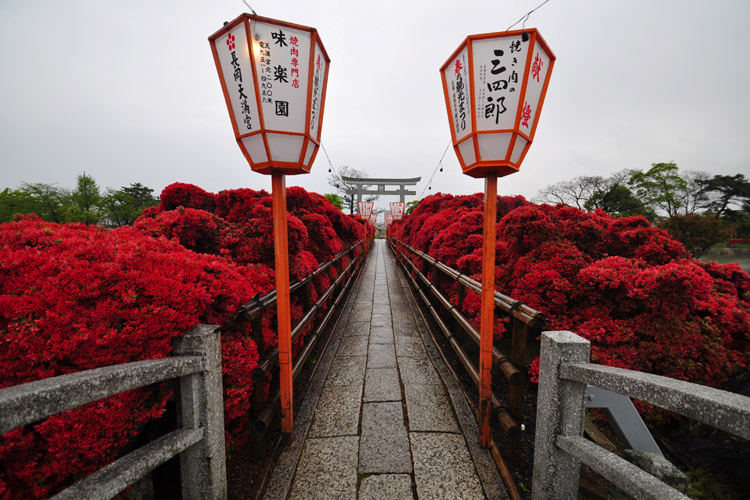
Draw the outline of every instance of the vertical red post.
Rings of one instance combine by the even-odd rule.
[[[288,241],[287,213],[285,178],[284,173],[272,172],[272,193],[275,263],[277,302],[277,312],[280,378],[280,385],[282,420],[282,432],[291,435],[293,422],[293,393],[291,338],[290,296]]]
[[[496,214],[497,198],[497,174],[491,174],[486,177],[485,184],[483,244],[480,337],[479,383],[479,442],[482,447],[489,448],[491,436],[490,424],[491,412],[491,373],[493,358],[494,297],[495,279]]]

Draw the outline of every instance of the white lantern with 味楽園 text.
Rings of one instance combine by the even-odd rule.
[[[481,178],[492,172],[500,177],[517,172],[533,140],[555,57],[536,29],[521,30],[468,36],[440,69],[454,148],[464,173],[473,177]]]
[[[319,147],[329,64],[329,59],[316,30],[312,28],[249,14],[242,14],[209,38],[237,143],[254,171],[267,174],[274,172],[289,174],[309,173]]]
[[[404,214],[405,208],[405,202],[390,202],[391,213],[394,220],[401,220]]]

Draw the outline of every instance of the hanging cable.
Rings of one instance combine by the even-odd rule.
[[[324,152],[329,164],[329,173],[333,171],[333,166],[330,159],[324,146],[321,141],[320,145],[321,147]]]
[[[435,175],[438,170],[442,171],[442,162],[446,154],[452,143],[452,139],[446,147],[446,148],[438,163],[429,180],[426,187],[423,190],[418,199],[422,199],[424,193],[428,188],[428,186],[431,191],[431,183]]]
[[[244,0],[241,1],[250,9],[250,10],[253,15],[257,15],[256,13],[250,5]]]
[[[508,31],[519,23],[523,21],[524,23],[523,27],[524,26],[525,28],[525,23],[528,19],[531,13],[532,13],[547,3],[550,0],[545,0],[545,1],[530,11],[519,19],[518,21],[507,28],[506,31]]]

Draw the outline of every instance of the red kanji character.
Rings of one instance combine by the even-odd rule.
[[[320,69],[321,65],[321,58],[320,54],[319,54],[316,61],[316,65],[317,69]]]
[[[291,71],[291,76],[294,76],[299,77],[299,69],[297,68],[292,68]]]
[[[532,110],[530,105],[526,102],[525,101],[524,107],[522,111],[522,125],[528,128],[529,127],[528,122],[531,117]]]
[[[456,60],[455,65],[455,73],[458,75],[463,68],[463,67],[460,61],[461,60]]]
[[[292,46],[298,46],[298,39],[296,36],[292,36],[290,39],[290,42]]]
[[[297,58],[292,58],[291,62],[292,66],[297,67],[299,63],[299,62]]]
[[[291,85],[294,88],[299,88],[299,81],[298,79],[294,79]]]
[[[538,53],[537,53],[534,60],[531,72],[532,72],[532,78],[536,78],[537,82],[539,82],[539,79],[540,73],[543,63]]]

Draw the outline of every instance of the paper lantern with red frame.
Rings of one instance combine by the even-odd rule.
[[[387,226],[389,226],[393,223],[394,219],[393,215],[391,214],[386,214],[385,217],[385,222]]]
[[[369,222],[370,224],[374,229],[377,223],[378,217],[378,215],[374,213],[370,215]]]
[[[291,175],[309,173],[319,148],[325,97],[330,60],[316,30],[312,28],[249,14],[243,14],[209,37],[214,57],[237,143],[254,171],[265,174],[279,172]]]
[[[493,172],[499,177],[517,172],[533,140],[555,59],[554,55],[536,29],[521,30],[468,36],[440,69],[454,148],[464,173],[473,177],[482,178]]]
[[[404,214],[405,210],[405,202],[390,202],[391,213],[394,220],[401,220]]]
[[[369,222],[372,212],[374,206],[374,202],[360,201],[358,203],[359,215],[360,219],[364,220]]]

